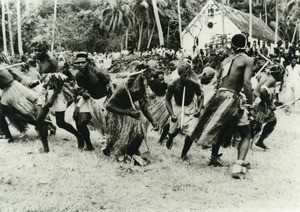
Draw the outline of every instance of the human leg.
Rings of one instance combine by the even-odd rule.
[[[236,163],[233,165],[232,170],[232,177],[236,179],[239,179],[247,172],[247,168],[249,168],[250,163],[245,162],[245,158],[246,158],[250,145],[250,125],[247,125],[243,126],[239,126],[238,128],[241,138],[240,144],[238,148],[238,155]]]
[[[45,121],[45,119],[49,111],[49,109],[48,107],[44,107],[38,106],[37,124],[36,129],[37,130],[42,142],[43,146],[43,151],[45,152],[49,152],[48,139],[48,129],[47,125]]]
[[[176,136],[178,135],[178,131],[173,132],[175,133],[169,133],[169,135],[168,139],[166,143],[166,147],[169,149],[171,149],[173,145],[173,141]]]
[[[59,112],[55,112],[55,114],[57,126],[71,133],[76,136],[76,137],[78,141],[78,148],[83,148],[84,146],[84,142],[81,135],[80,134],[72,125],[66,122],[65,121],[65,111],[61,111]]]
[[[185,139],[184,145],[182,150],[181,157],[184,161],[188,159],[187,154],[189,150],[192,145],[193,142],[189,136],[186,136]]]
[[[258,140],[255,145],[264,149],[267,149],[267,145],[266,147],[263,141],[274,131],[272,130],[274,130],[277,123],[277,122],[276,118],[275,120],[267,123],[265,125],[263,128],[262,132]]]
[[[166,124],[163,128],[162,133],[159,139],[158,143],[162,144],[163,140],[165,139],[168,134],[170,128],[170,124]]]
[[[89,130],[87,126],[91,119],[92,118],[90,113],[85,112],[83,113],[79,113],[79,116],[77,120],[76,121],[76,127],[78,131],[82,136],[85,142],[86,146],[86,150],[90,150],[88,151],[94,150],[94,148],[91,142],[90,138],[90,134]]]
[[[8,140],[9,144],[10,143],[14,141],[9,129],[8,124],[5,118],[6,117],[5,112],[6,108],[5,108],[6,106],[5,105],[1,105],[0,108],[0,127],[5,136]]]

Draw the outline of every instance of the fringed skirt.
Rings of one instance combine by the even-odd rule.
[[[137,156],[139,153],[139,148],[143,141],[146,137],[146,120],[139,120],[123,115],[119,115],[109,112],[107,113],[106,120],[106,133],[108,134],[107,147],[110,151],[110,154],[118,157],[123,155],[127,155],[131,156],[136,154]]]
[[[165,100],[165,96],[161,97],[156,97],[154,100],[156,101],[152,101],[150,107],[150,114],[152,114],[152,116],[157,125],[158,125],[159,129],[162,129],[167,123],[169,118],[169,114],[166,107]]]
[[[29,119],[32,120],[36,120],[37,112],[36,101],[37,97],[37,93],[17,81],[13,81],[10,85],[10,86],[4,89],[2,94],[1,103],[3,105],[7,106],[9,109],[9,114],[6,114],[9,119],[14,126],[20,131],[23,132],[26,130],[27,126],[27,122]]]
[[[92,118],[91,121],[91,125],[97,129],[104,135],[106,130],[106,119],[105,121],[108,112],[106,111],[104,103],[107,97],[104,97],[100,99],[96,99],[90,98],[86,100],[85,100],[81,97],[77,105],[80,109],[80,112],[85,112],[90,113]]]
[[[196,142],[204,148],[208,148],[215,144],[220,142],[224,146],[228,146],[231,142],[232,135],[235,131],[238,124],[243,114],[243,111],[240,107],[240,98],[238,94],[230,90],[221,90],[217,91],[207,104],[203,113],[197,125],[191,135],[191,139]]]

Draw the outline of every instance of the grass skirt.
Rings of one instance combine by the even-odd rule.
[[[169,118],[169,114],[166,107],[165,100],[165,96],[161,97],[157,97],[153,100],[151,102],[150,109],[150,113],[152,116],[157,125],[158,125],[159,129],[162,129],[167,123]]]
[[[106,126],[105,131],[108,136],[107,146],[110,150],[110,154],[111,154],[117,157],[121,156],[126,154],[131,156],[135,154],[139,155],[139,148],[143,141],[146,137],[146,120],[139,120],[123,115],[119,115],[109,112],[108,112],[106,116]]]
[[[243,110],[239,108],[240,104],[240,99],[239,95],[231,91],[227,90],[219,90],[211,99],[207,104],[203,113],[197,125],[191,135],[191,139],[206,148],[210,147],[218,142],[225,147],[229,145],[231,141],[232,136],[236,129],[238,123],[243,114]]]
[[[37,93],[17,81],[13,81],[10,86],[4,89],[2,94],[1,103],[3,105],[8,106],[9,110],[8,114],[6,114],[10,121],[20,132],[24,132],[27,128],[27,124],[26,120],[31,119],[31,120],[35,120],[37,115],[37,110],[36,103]]]

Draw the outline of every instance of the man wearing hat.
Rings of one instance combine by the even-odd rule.
[[[112,91],[110,84],[111,81],[109,75],[102,72],[98,69],[92,66],[88,54],[84,52],[81,52],[76,55],[76,59],[73,64],[78,68],[79,72],[76,74],[76,80],[77,84],[80,88],[80,98],[78,103],[75,108],[73,116],[76,122],[77,129],[83,137],[85,142],[86,148],[84,149],[90,151],[94,149],[90,139],[90,133],[88,127],[89,122],[93,119],[94,124],[97,128],[102,129],[104,124],[104,103],[105,97],[110,96]]]
[[[197,125],[191,135],[191,139],[196,142],[204,148],[212,147],[211,159],[209,165],[216,166],[223,166],[219,160],[219,148],[222,146],[226,147],[226,146],[230,145],[232,136],[237,128],[241,136],[241,140],[238,149],[238,155],[237,160],[233,167],[232,174],[233,178],[240,178],[247,171],[246,167],[250,163],[246,163],[245,160],[250,144],[250,127],[246,108],[240,105],[242,101],[248,105],[252,105],[252,90],[250,80],[253,74],[253,59],[248,56],[244,53],[247,44],[247,40],[245,36],[241,34],[237,34],[232,37],[231,44],[234,54],[231,55],[224,60],[221,65],[222,69],[219,76],[219,82],[218,89],[205,108],[203,114],[199,120]],[[240,93],[243,88],[246,99],[243,100]]]

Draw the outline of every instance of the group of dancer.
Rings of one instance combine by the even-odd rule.
[[[93,125],[101,134],[107,138],[105,147],[102,152],[106,155],[113,155],[118,161],[134,160],[141,165],[146,165],[148,160],[139,151],[142,142],[147,140],[147,130],[150,123],[155,131],[161,130],[160,143],[167,139],[166,144],[168,150],[172,148],[174,138],[180,133],[185,136],[181,157],[184,161],[188,160],[188,152],[194,142],[205,148],[212,148],[209,166],[223,166],[220,157],[219,148],[237,144],[238,150],[237,160],[232,167],[232,177],[241,178],[247,171],[250,165],[245,159],[253,138],[258,136],[257,146],[263,149],[267,148],[263,142],[274,129],[276,122],[273,100],[274,89],[277,81],[281,81],[282,73],[275,67],[271,67],[256,74],[258,82],[254,90],[251,80],[254,75],[254,59],[245,54],[248,39],[240,33],[232,37],[231,42],[233,53],[223,61],[219,73],[205,68],[199,76],[193,72],[191,64],[187,61],[182,60],[177,66],[178,77],[168,84],[164,80],[164,72],[156,71],[145,62],[134,65],[133,72],[129,73],[124,81],[116,85],[112,81],[110,76],[93,65],[86,53],[78,53],[73,64],[78,70],[74,79],[59,68],[57,61],[48,50],[48,45],[44,42],[35,44],[35,58],[38,62],[37,67],[38,75],[22,73],[9,64],[4,55],[0,56],[0,78],[1,100],[0,127],[8,142],[15,141],[9,130],[7,120],[21,132],[26,132],[27,124],[34,125],[43,144],[43,152],[49,152],[48,133],[55,134],[56,128],[49,117],[49,112],[55,115],[56,125],[74,135],[78,142],[78,148],[90,151],[94,149],[90,136],[89,125]],[[217,79],[214,94],[205,106],[203,86],[211,82],[215,75]],[[65,120],[65,112],[71,104],[76,104],[73,115],[76,125],[76,129]]]

